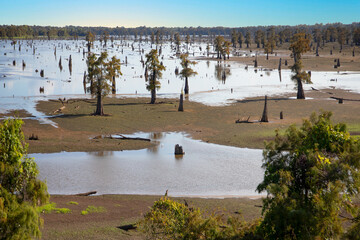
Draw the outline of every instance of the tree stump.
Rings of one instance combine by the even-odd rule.
[[[343,104],[343,98],[339,98],[338,101],[339,104]]]
[[[265,96],[264,110],[263,111],[262,117],[260,121],[261,122],[268,122],[267,107],[267,96]]]
[[[178,144],[176,144],[175,147],[175,155],[184,155],[185,154],[183,150],[182,146],[181,146]]]
[[[180,101],[178,109],[178,111],[184,111],[183,108],[183,95],[181,92],[180,97]]]
[[[281,110],[280,115],[280,119],[283,119],[283,112]]]

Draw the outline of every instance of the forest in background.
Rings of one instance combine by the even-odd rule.
[[[134,28],[116,27],[112,28],[108,27],[92,27],[70,26],[61,27],[43,26],[15,25],[0,25],[0,38],[45,38],[49,39],[58,38],[70,38],[77,39],[80,37],[85,37],[89,31],[96,35],[100,35],[107,34],[115,36],[126,36],[131,35],[138,39],[142,39],[143,36],[156,35],[160,36],[160,39],[171,39],[174,34],[177,33],[182,36],[191,35],[200,37],[203,36],[213,36],[217,35],[230,36],[235,32],[244,36],[249,35],[256,43],[256,39],[260,33],[267,33],[271,32],[281,42],[288,42],[293,34],[300,32],[313,35],[313,37],[326,42],[336,42],[340,36],[348,43],[351,39],[355,45],[360,45],[360,22],[355,22],[351,24],[334,23],[330,24],[300,25],[292,26],[285,25],[277,26],[263,26],[241,27],[236,28],[222,27],[152,27],[141,26]]]

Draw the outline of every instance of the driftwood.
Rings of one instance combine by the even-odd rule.
[[[137,228],[136,224],[127,224],[129,225],[124,225],[116,227],[118,228],[125,231],[132,230],[138,229]]]
[[[249,122],[250,116],[245,120],[241,120],[239,119],[234,122],[236,123],[254,123],[250,121]]]
[[[87,196],[92,195],[97,193],[97,191],[91,191],[89,192],[76,194],[75,196]]]
[[[347,100],[345,101],[360,101],[360,99],[348,99],[336,97],[331,97],[329,98],[335,99],[339,101],[341,100],[343,101]]]
[[[126,137],[122,135],[118,134],[115,135],[120,136],[120,138],[114,138],[110,135],[111,136],[107,138],[110,138],[124,140],[134,140],[149,141],[150,143],[151,139],[146,138],[134,137]]]
[[[55,114],[56,113],[58,113],[62,112],[63,109],[65,109],[65,106],[63,106],[53,112]]]

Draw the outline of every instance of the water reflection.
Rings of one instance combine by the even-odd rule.
[[[226,64],[219,61],[218,61],[216,66],[215,64],[215,73],[216,79],[222,82],[222,84],[225,84],[226,82],[227,77],[231,75],[230,65],[229,64],[226,68]]]
[[[100,151],[96,152],[87,152],[87,154],[93,156],[102,158],[100,157],[106,157],[113,156],[114,154],[114,152],[112,151]]]
[[[261,168],[262,150],[257,150],[231,147],[206,143],[192,139],[181,133],[161,133],[162,137],[157,139],[159,142],[156,154],[146,149],[129,151],[85,153],[78,152],[72,153],[65,152],[49,154],[31,154],[38,165],[41,179],[46,179],[50,194],[71,194],[95,190],[100,194],[163,194],[167,188],[170,195],[198,195],[202,196],[255,195],[255,189],[264,176]],[[173,147],[177,144],[181,145],[187,154],[175,158]],[[146,138],[153,135],[148,133],[138,133],[127,137],[139,137]]]

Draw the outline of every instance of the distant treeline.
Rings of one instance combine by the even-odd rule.
[[[339,33],[344,34],[347,41],[352,40],[356,45],[360,45],[360,22],[355,22],[351,24],[336,23],[328,24],[303,25],[291,26],[284,25],[278,26],[264,26],[242,27],[237,28],[221,27],[156,27],[152,28],[143,26],[134,28],[116,27],[112,28],[108,27],[85,27],[75,26],[55,27],[49,26],[9,25],[0,25],[0,38],[36,38],[40,37],[51,38],[71,38],[85,37],[89,31],[96,35],[101,35],[105,34],[120,36],[130,35],[138,37],[153,35],[170,36],[177,33],[183,36],[187,35],[206,36],[217,36],[215,35],[231,36],[235,31],[239,34],[246,35],[250,35],[252,39],[256,38],[256,34],[260,32],[266,33],[270,31],[278,37],[287,42],[294,33],[303,32],[311,35],[315,38],[321,38],[326,41],[334,42],[338,40]]]

